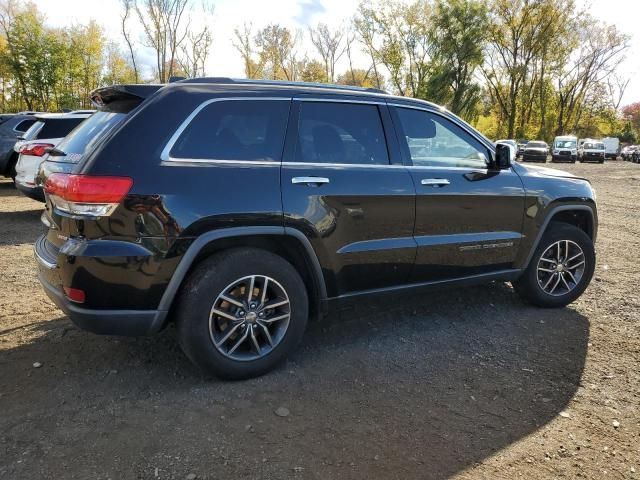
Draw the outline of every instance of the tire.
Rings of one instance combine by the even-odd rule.
[[[595,251],[593,242],[587,234],[574,225],[558,222],[551,222],[548,227],[534,253],[527,268],[519,279],[513,282],[514,289],[523,299],[536,306],[547,308],[556,308],[563,307],[573,302],[582,294],[589,284],[593,275],[595,267]],[[569,259],[578,253],[577,245],[582,252],[582,256],[569,263],[563,257],[559,263],[567,263],[570,267],[584,259],[581,273],[580,266],[568,269],[577,282],[570,281],[571,277],[565,272],[559,273],[553,267],[553,263],[548,260],[540,260],[544,253],[548,259],[550,254],[556,256],[556,242],[561,242],[561,255],[565,254],[566,244],[562,241],[567,241],[570,249]],[[538,273],[538,268],[539,264],[551,272],[539,272],[543,276],[539,282]],[[558,281],[557,289],[552,293],[548,292]],[[551,247],[553,247],[551,252],[546,251]],[[548,282],[547,290],[543,289]],[[561,281],[560,275],[566,279]]]
[[[221,252],[202,261],[190,275],[181,291],[176,312],[178,338],[181,347],[188,358],[205,372],[222,378],[238,380],[259,376],[273,369],[298,345],[304,333],[308,317],[308,297],[304,282],[295,268],[284,259],[268,251],[254,248],[239,248]],[[274,305],[288,298],[288,305],[261,311],[261,291],[265,277],[269,277],[268,295],[264,303]],[[220,294],[227,293],[227,298],[236,295],[228,288],[240,281],[244,282],[233,291],[239,293],[235,300],[245,305],[243,309],[220,298]],[[251,282],[245,278],[254,276],[254,303],[259,306],[251,311],[247,300]],[[213,313],[214,306],[228,315],[232,313],[233,321]],[[286,317],[288,312],[288,319],[266,324],[266,320]],[[243,337],[247,338],[233,351],[233,346]],[[256,315],[265,315],[262,321]],[[259,351],[251,340],[258,343]],[[269,334],[264,333],[265,324]],[[214,340],[222,346],[214,345]]]

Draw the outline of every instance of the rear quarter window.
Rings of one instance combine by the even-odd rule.
[[[170,150],[169,157],[179,159],[199,159],[253,161],[279,161],[281,158],[290,104],[289,98],[281,100],[229,100],[215,101],[202,108],[180,134]]]
[[[37,121],[34,119],[27,119],[18,123],[13,129],[19,132],[25,132]]]

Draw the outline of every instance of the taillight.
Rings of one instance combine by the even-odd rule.
[[[61,211],[76,215],[89,216],[107,216],[111,214],[133,186],[133,180],[128,177],[95,176],[53,173],[46,180],[44,188],[54,206]]]
[[[29,144],[23,145],[20,149],[20,153],[24,155],[36,156],[41,157],[48,153],[54,146],[53,144],[43,143],[37,143],[33,144]]]

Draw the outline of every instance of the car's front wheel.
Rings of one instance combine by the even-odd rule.
[[[206,372],[228,379],[243,379],[261,375],[272,369],[292,351],[303,336],[308,316],[308,299],[305,285],[296,269],[283,258],[268,251],[254,248],[238,248],[216,254],[199,264],[182,289],[177,310],[177,329],[181,347],[190,360]]]
[[[563,307],[574,301],[582,294],[589,284],[595,270],[595,251],[593,241],[585,232],[573,225],[557,222],[552,222],[542,238],[527,268],[519,279],[513,283],[514,288],[519,295],[532,304],[542,307]]]

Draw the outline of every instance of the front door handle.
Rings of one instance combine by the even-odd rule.
[[[322,184],[326,184],[330,182],[329,178],[323,177],[307,176],[302,177],[294,177],[290,180],[292,184],[305,184],[311,186],[316,186]]]
[[[450,181],[448,179],[436,178],[431,178],[427,179],[422,179],[421,182],[422,185],[436,187],[442,187],[450,184]]]

